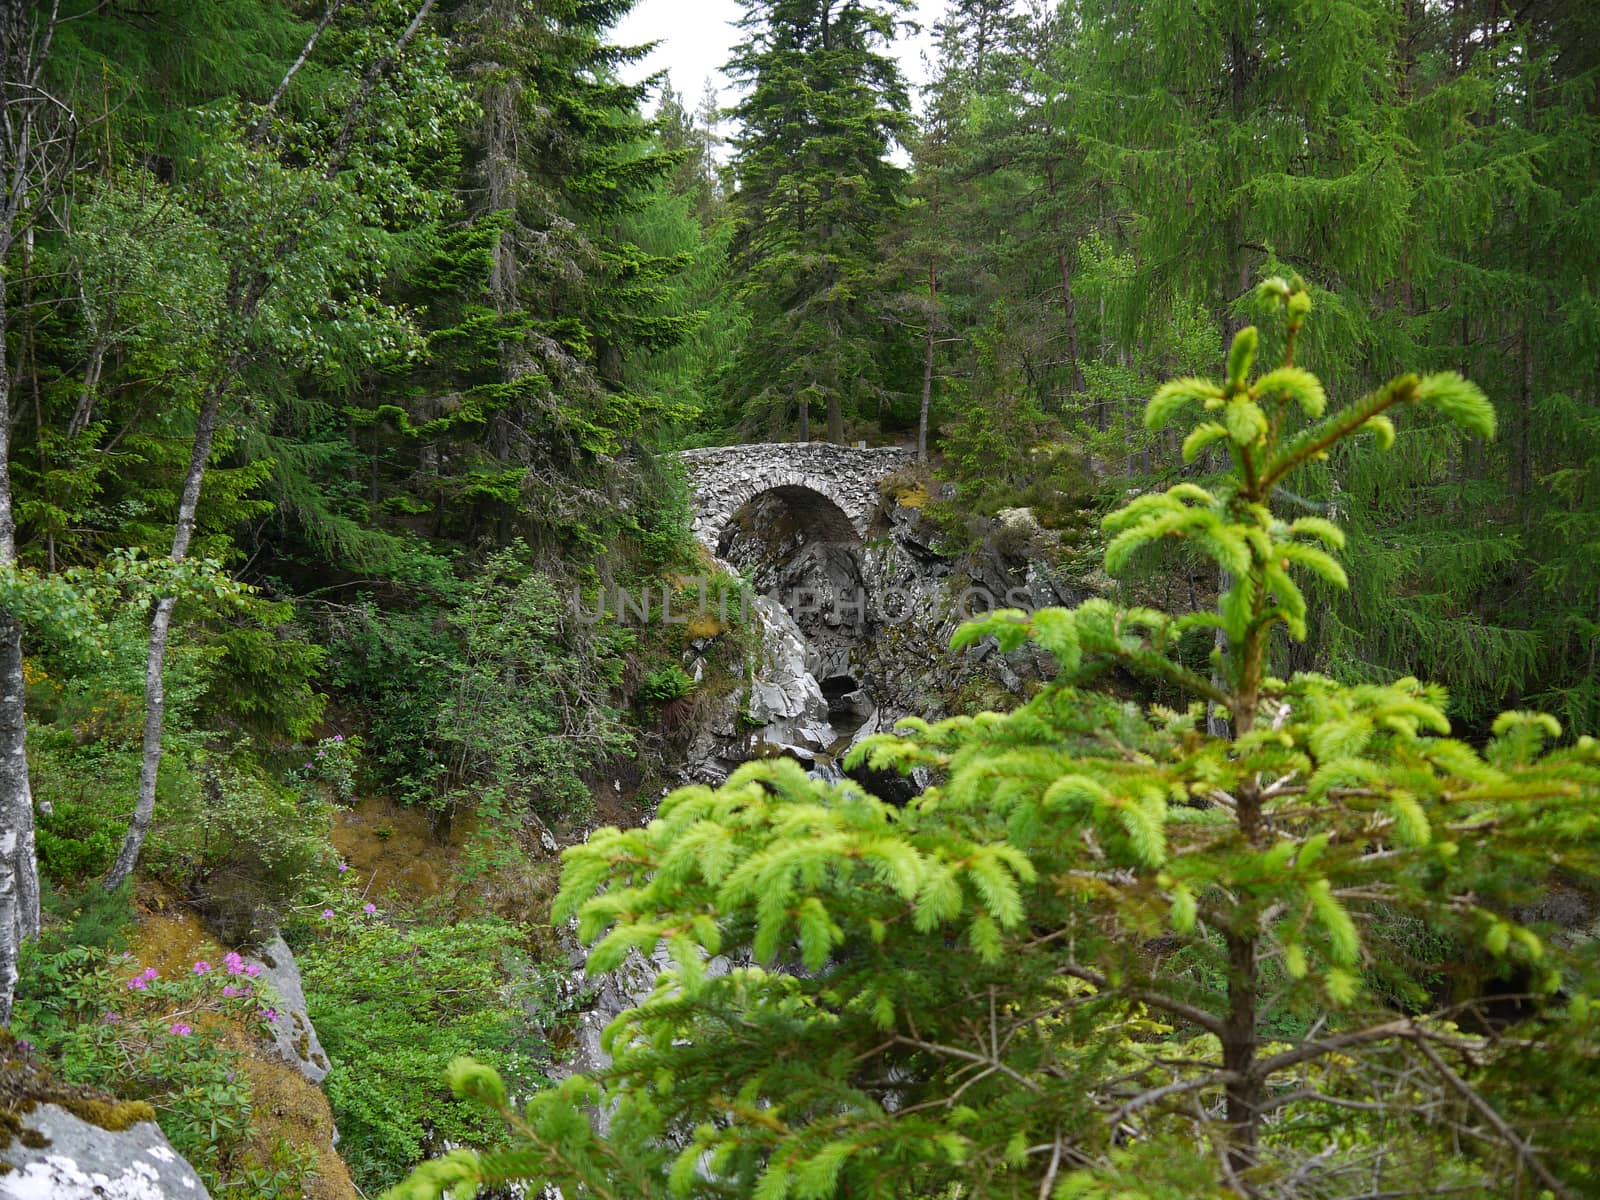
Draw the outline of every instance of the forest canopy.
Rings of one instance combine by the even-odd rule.
[[[0,1020],[72,1084],[131,1088],[219,1198],[297,1196],[337,1160],[363,1192],[421,1195],[524,1176],[592,1196],[1584,1195],[1595,1191],[1593,942],[1549,914],[1600,906],[1592,822],[1600,700],[1600,31],[1588,0],[948,0],[930,27],[925,79],[905,77],[911,0],[742,0],[726,108],[702,81],[651,75],[617,30],[638,0],[0,0]],[[910,464],[877,482],[857,567],[902,541],[937,580],[1019,578],[1073,599],[970,627],[919,663],[929,683],[857,741],[795,763],[766,744],[723,785],[676,790],[697,737],[752,738],[774,618],[742,610],[680,628],[582,618],[607,591],[750,593],[759,569],[712,553],[758,534],[785,571],[811,553],[807,530],[746,507],[727,538],[707,537],[681,450],[776,442],[865,446]],[[268,1119],[267,1085],[240,1075],[267,1019],[209,967],[283,936],[300,957],[333,1068],[315,1099],[351,1140],[319,1158]],[[551,1086],[576,1035],[572,955],[603,972],[661,947],[671,969],[605,1036],[607,1071]],[[179,986],[156,932],[176,912],[211,939]],[[825,710],[860,682],[843,673],[811,681]],[[399,962],[430,976],[398,1004]]]

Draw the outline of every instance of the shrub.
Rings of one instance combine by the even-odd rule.
[[[534,809],[543,819],[558,821],[586,814],[592,801],[582,775],[594,765],[632,748],[631,736],[611,698],[621,682],[623,651],[630,635],[614,625],[587,626],[575,617],[551,578],[529,566],[529,549],[519,542],[492,556],[447,611],[387,616],[371,608],[343,621],[336,631],[336,679],[371,716],[367,759],[407,801],[447,813],[486,785],[498,786],[513,805]]]
[[[188,786],[178,787],[159,811],[145,854],[145,869],[181,892],[207,918],[224,942],[242,942],[277,927],[286,908],[328,867],[332,854],[328,838],[332,814],[324,800],[278,785],[247,757],[225,758],[197,754],[188,775]],[[174,758],[163,764],[176,777],[183,768]]]
[[[540,1005],[537,983],[514,948],[526,931],[495,918],[474,918],[442,929],[349,918],[346,904],[330,902],[333,915],[297,949],[313,1020],[332,1065],[325,1087],[343,1138],[341,1149],[358,1183],[371,1194],[392,1183],[411,1166],[447,1144],[496,1145],[505,1137],[499,1123],[451,1102],[443,1083],[445,1067],[457,1055],[474,1055],[498,1066],[515,1089],[524,1090],[543,1082],[542,1066],[517,1047]]]
[[[41,874],[59,884],[70,884],[102,875],[113,862],[127,827],[129,784],[138,777],[134,753],[96,746],[77,749],[40,738],[32,749],[32,772],[36,780],[35,796],[39,807],[36,835]]]
[[[308,756],[303,765],[290,773],[291,780],[304,787],[320,786],[325,789],[331,799],[340,803],[348,803],[354,800],[357,791],[356,780],[362,742],[359,738],[346,739],[343,734],[335,734],[319,739],[307,752]]]

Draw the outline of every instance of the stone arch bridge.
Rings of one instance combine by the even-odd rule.
[[[776,493],[807,518],[822,536],[839,541],[863,540],[880,505],[877,482],[894,471],[915,461],[915,450],[900,447],[866,449],[823,443],[769,443],[695,449],[678,453],[694,494],[696,516],[692,527],[697,539],[715,553],[724,533],[744,506],[765,493]]]

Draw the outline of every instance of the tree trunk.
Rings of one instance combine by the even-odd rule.
[[[1533,419],[1533,364],[1529,347],[1529,322],[1525,312],[1519,321],[1518,340],[1519,369],[1518,382],[1518,422],[1516,438],[1515,462],[1512,476],[1514,493],[1520,497],[1526,494],[1531,486],[1530,429]]]
[[[0,617],[0,1024],[8,1024],[17,975],[18,955],[21,943],[38,933],[39,924],[39,889],[34,841],[34,820],[26,754],[22,630],[15,620]]]
[[[342,6],[344,0],[329,0],[323,16],[308,39],[299,55],[285,73],[277,87],[267,102],[250,134],[250,144],[259,145],[269,130],[271,118],[294,78],[308,60],[318,41]]]
[[[10,366],[5,353],[9,314],[5,264],[29,204],[37,211],[51,187],[50,167],[41,157],[49,136],[38,131],[36,117],[43,93],[40,83],[57,23],[59,0],[45,6],[6,0],[0,7],[0,105],[7,109],[0,149],[0,570],[16,568],[15,525],[9,458],[12,423]],[[21,942],[39,932],[39,887],[34,839],[34,812],[27,767],[22,627],[12,614],[0,612],[0,1023],[9,1024]]]
[[[830,388],[828,392],[827,407],[827,435],[828,441],[836,445],[845,443],[840,396],[838,388]]]
[[[936,343],[935,332],[937,309],[937,275],[934,263],[930,260],[928,271],[929,314],[927,319],[924,366],[918,428],[917,455],[919,463],[927,461],[927,438]]]
[[[33,828],[33,809],[26,757],[22,627],[10,614],[0,612],[0,1023],[9,1022],[20,943],[39,931],[39,890]],[[4,276],[0,273],[0,570],[15,568],[15,523],[9,468],[11,421],[11,377],[4,343],[9,318]],[[11,231],[9,227],[0,234],[0,256],[9,249]]]
[[[119,887],[132,874],[153,817],[157,781],[162,753],[162,734],[164,718],[164,658],[176,598],[168,596],[158,599],[152,620],[147,656],[141,768],[136,806],[123,844],[105,882],[108,889]],[[220,381],[210,389],[201,410],[181,497],[171,556],[173,563],[184,561],[193,533],[200,493],[215,434],[224,382]]]
[[[804,443],[809,442],[809,395],[803,392],[799,398],[799,442]]]
[[[423,0],[410,23],[389,52],[375,60],[363,77],[356,97],[347,110],[324,173],[327,179],[332,180],[336,177],[352,147],[357,126],[366,108],[379,76],[390,70],[421,27],[434,5],[435,0]],[[299,67],[298,62],[285,79],[285,83]],[[309,54],[311,47],[309,43],[304,53]],[[326,19],[332,19],[331,8]]]
[[[918,427],[917,446],[917,458],[919,462],[927,462],[927,440],[935,348],[934,332],[930,323],[926,339],[924,366]]]
[[[1070,258],[1066,249],[1058,201],[1058,195],[1053,162],[1047,161],[1045,167],[1047,184],[1051,199],[1051,214],[1060,287],[1074,395],[1085,392],[1085,383],[1081,368],[1079,341],[1072,287]],[[1097,427],[1105,428],[1105,413],[1101,408],[1097,413]]]
[[[1228,958],[1228,1009],[1224,1022],[1221,1043],[1223,1068],[1237,1077],[1226,1086],[1229,1166],[1237,1173],[1250,1168],[1255,1158],[1262,1084],[1252,1073],[1257,1049],[1257,982],[1256,939],[1253,934],[1230,931],[1226,935]]]

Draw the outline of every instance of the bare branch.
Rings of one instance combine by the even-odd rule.
[[[267,102],[249,136],[249,144],[254,148],[264,139],[272,116],[295,76],[305,64],[320,38],[343,4],[344,0],[329,0],[325,13],[309,37],[298,57],[287,70],[274,92]]]
[[[1514,1149],[1520,1159],[1549,1190],[1559,1197],[1570,1199],[1572,1194],[1547,1168],[1533,1150],[1491,1105],[1485,1100],[1439,1056],[1425,1038],[1417,1037],[1411,1039],[1419,1052],[1445,1081],[1450,1088],[1491,1125],[1503,1140]]]

